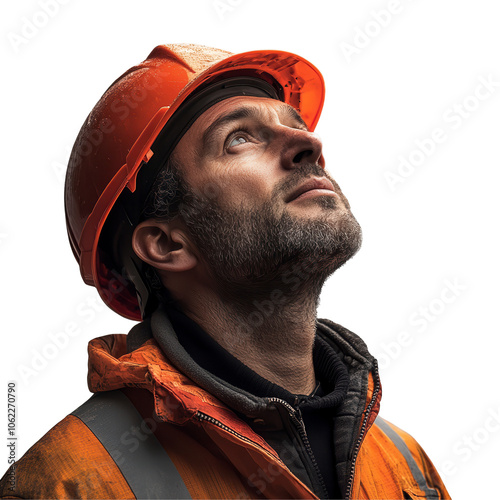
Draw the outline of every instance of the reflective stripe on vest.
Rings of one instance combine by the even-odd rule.
[[[144,429],[142,417],[128,397],[119,390],[114,390],[95,394],[70,414],[79,418],[92,432],[108,452],[115,462],[136,498],[141,499],[190,499],[191,497],[179,473],[166,452],[152,432],[146,433],[147,439],[143,440],[135,439],[131,441],[130,437],[133,436],[133,428]]]
[[[429,487],[422,472],[418,466],[409,449],[404,441],[390,426],[387,422],[380,417],[376,417],[375,423],[391,440],[405,459],[412,474],[419,487],[426,495],[426,499],[439,499],[439,493],[434,489]]]

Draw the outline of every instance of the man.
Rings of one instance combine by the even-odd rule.
[[[97,288],[104,301],[118,314],[141,321],[127,335],[108,335],[89,342],[89,389],[96,394],[53,428],[2,478],[2,496],[21,498],[449,498],[445,487],[423,450],[409,435],[378,417],[381,391],[376,362],[359,337],[336,323],[315,318],[323,282],[359,250],[362,233],[341,190],[326,171],[319,138],[313,133],[323,105],[324,87],[320,71],[299,56],[274,50],[236,54],[194,45],[158,46],[143,63],[130,69],[110,86],[84,123],[71,154],[66,181],[66,214],[69,238],[85,281]]]

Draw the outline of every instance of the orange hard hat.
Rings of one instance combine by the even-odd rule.
[[[105,303],[113,310],[126,318],[139,320],[146,315],[150,291],[141,270],[141,263],[132,251],[130,242],[133,229],[139,221],[146,197],[168,156],[187,129],[201,113],[217,102],[230,96],[243,95],[267,97],[282,100],[297,109],[311,131],[315,129],[324,101],[324,83],[320,72],[313,64],[298,56],[284,51],[255,51],[237,54],[194,44],[158,45],[144,61],[128,70],[108,88],[84,122],[70,155],[65,184],[65,213],[69,240],[85,283],[96,287]]]

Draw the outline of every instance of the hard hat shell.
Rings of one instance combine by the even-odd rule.
[[[311,131],[315,128],[323,106],[325,89],[322,75],[314,65],[297,55],[281,51],[254,51],[236,54],[218,49],[192,44],[158,45],[144,61],[125,72],[105,92],[86,119],[78,135],[70,156],[65,183],[65,207],[67,231],[73,252],[79,264],[82,277],[86,284],[95,286],[103,300],[112,310],[129,319],[141,320],[142,314],[134,283],[108,259],[103,259],[99,251],[101,234],[109,214],[124,190],[132,193],[136,190],[139,171],[145,168],[154,153],[151,146],[176,110],[200,89],[215,80],[240,74],[251,75],[280,88],[280,99],[297,109]]]

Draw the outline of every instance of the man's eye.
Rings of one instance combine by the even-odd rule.
[[[232,138],[228,144],[228,147],[231,147],[236,146],[243,143],[248,142],[247,138],[245,136],[241,135],[237,135]]]

